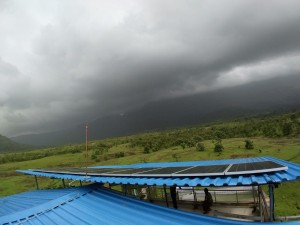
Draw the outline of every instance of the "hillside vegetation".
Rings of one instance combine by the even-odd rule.
[[[93,141],[89,141],[89,165],[108,165],[170,161],[178,161],[201,160],[264,156],[272,156],[293,162],[300,163],[300,145],[298,137],[300,128],[300,111],[297,112],[248,118],[221,123],[207,124],[202,126],[168,130],[166,131],[146,133],[123,137]],[[15,172],[16,169],[45,168],[56,167],[78,167],[85,166],[85,147],[83,143],[78,145],[68,145],[24,152],[0,154],[0,167],[1,175],[0,196],[3,196],[35,188],[34,178],[30,176],[26,176]],[[283,183],[276,191],[276,215],[295,215],[300,214],[300,203],[299,182]],[[43,178],[39,178],[40,188],[52,188],[61,186],[61,181]]]

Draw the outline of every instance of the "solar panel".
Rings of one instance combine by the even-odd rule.
[[[156,169],[158,168],[132,168],[130,169],[129,169],[121,171],[112,171],[107,173],[107,175],[116,175],[114,176],[119,175],[123,176],[126,175],[132,175],[140,172],[144,172]]]
[[[52,169],[35,170],[33,170],[38,172],[53,173],[64,174],[81,175],[85,175],[86,173],[86,169],[84,168],[50,168]],[[92,174],[97,175],[104,174],[113,171],[123,171],[126,169],[122,168],[123,169],[117,168],[88,168],[87,173],[88,171],[88,175],[92,175]]]
[[[286,170],[289,168],[278,163],[271,161],[261,161],[261,162],[241,163],[237,164],[233,164],[225,171],[225,175],[229,175],[246,174],[260,173],[271,172],[277,171]]]
[[[224,165],[215,165],[201,166],[197,166],[189,168],[183,171],[178,172],[175,174],[172,175],[175,176],[211,176],[224,175],[224,172],[229,165],[230,164],[226,164]]]
[[[87,175],[92,176],[128,177],[188,177],[211,176],[238,175],[248,174],[263,173],[285,170],[289,168],[273,161],[269,161],[251,162],[232,164],[217,165],[197,166],[162,167],[142,168],[88,168]],[[52,173],[62,174],[79,175],[86,175],[86,168],[50,168],[52,169],[33,170],[39,172]]]
[[[138,175],[138,176],[155,177],[171,177],[173,173],[179,172],[186,169],[191,168],[189,167],[163,167],[155,169],[149,171],[141,172],[137,174],[133,174],[136,176]]]

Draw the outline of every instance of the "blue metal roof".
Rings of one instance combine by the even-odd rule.
[[[118,166],[107,166],[95,167],[98,168],[136,168],[159,167],[189,166],[230,164],[250,162],[268,161],[269,160],[276,162],[288,167],[287,171],[280,171],[261,173],[238,175],[209,176],[205,177],[151,177],[121,177],[93,176],[87,177],[83,175],[66,174],[43,172],[39,172],[31,170],[17,170],[20,172],[27,174],[47,177],[59,179],[78,180],[89,182],[106,183],[116,184],[151,185],[164,186],[162,185],[171,186],[214,186],[218,187],[223,186],[242,186],[261,185],[271,183],[280,183],[300,179],[300,165],[271,157],[259,157],[255,158],[232,159],[222,160],[201,161],[183,162],[155,163],[138,164]]]
[[[20,194],[13,195],[8,197],[0,198],[0,217],[11,214],[28,209],[38,206],[42,204],[53,200],[76,191],[77,188],[65,188],[67,189],[62,189],[59,191],[55,190],[57,189],[47,190],[47,195],[46,195],[44,190],[38,190],[30,191],[26,192],[26,196],[24,193]]]
[[[262,223],[248,222],[217,218],[168,208],[128,197],[112,191],[101,188],[99,184],[95,184],[78,188],[34,191],[30,191],[24,193],[3,198],[0,198],[0,207],[1,211],[0,218],[0,224],[4,225],[13,224],[45,224],[49,225],[56,224],[107,224],[130,225],[137,224],[150,225],[164,224],[181,225],[185,224],[194,225],[212,225],[216,224],[231,225],[251,224],[257,225]],[[284,224],[292,225],[299,224],[299,222],[288,222]],[[279,223],[263,223],[275,225]]]

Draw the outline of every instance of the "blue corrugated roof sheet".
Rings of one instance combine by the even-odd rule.
[[[261,185],[271,183],[280,183],[300,179],[300,165],[271,157],[258,157],[256,158],[233,159],[221,160],[203,161],[181,162],[157,163],[150,163],[116,166],[102,166],[96,168],[135,168],[158,167],[190,166],[203,165],[214,165],[229,164],[251,162],[267,161],[270,160],[281,164],[288,167],[289,170],[264,173],[260,173],[240,175],[227,175],[219,176],[197,177],[156,177],[117,177],[96,176],[86,177],[83,175],[78,175],[54,173],[39,172],[31,170],[18,170],[18,171],[26,174],[49,177],[52,178],[60,179],[79,180],[88,182],[107,183],[116,184],[151,185],[164,186],[162,185],[171,186],[214,186],[218,187],[223,186],[240,186]]]
[[[31,191],[20,194],[7,197],[0,199],[0,209],[6,208],[6,211],[1,210],[0,219],[0,224],[4,225],[13,224],[37,224],[35,225],[45,224],[49,225],[56,224],[62,225],[75,224],[94,224],[139,225],[141,224],[146,225],[168,224],[179,225],[187,224],[192,225],[212,225],[216,224],[231,225],[251,224],[257,225],[262,223],[257,223],[231,220],[218,218],[172,209],[142,201],[129,197],[101,188],[98,183],[93,185],[71,189],[63,189],[35,191]],[[297,222],[289,222],[285,224],[291,225],[300,224]],[[278,223],[263,223],[273,225]]]

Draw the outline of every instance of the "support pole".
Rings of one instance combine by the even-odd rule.
[[[88,168],[87,170],[88,166],[88,126],[86,123],[86,176],[87,178]]]
[[[255,190],[254,186],[252,186],[252,187],[253,201],[255,205],[256,203]]]
[[[262,203],[261,194],[262,196],[261,190],[261,186],[258,186],[258,194],[259,208],[260,215],[261,221],[262,223],[264,221],[262,207]]]
[[[169,207],[167,193],[165,185],[164,187],[164,191],[165,199],[167,207]]]
[[[123,184],[124,190],[125,197],[128,193],[128,191],[127,184],[125,184],[124,186]]]
[[[82,186],[82,181],[80,179],[80,186]]]
[[[150,186],[147,186],[147,194],[148,196],[147,197],[149,202],[152,202],[152,195],[151,191]]]
[[[173,208],[177,209],[178,208],[177,203],[176,188],[175,186],[171,186],[170,189],[171,199],[172,197]]]
[[[62,181],[63,188],[65,188],[65,180],[63,178]]]
[[[274,211],[274,184],[269,184],[269,195],[270,203],[269,201],[270,206],[270,210],[269,211],[270,213],[269,212],[270,219],[271,222],[275,220]]]
[[[37,176],[35,174],[34,178],[35,176],[36,189],[39,190],[38,179],[37,181]]]
[[[195,187],[192,187],[193,199],[194,197],[193,208],[196,209],[198,207],[197,202],[197,197],[196,192],[194,188]]]

